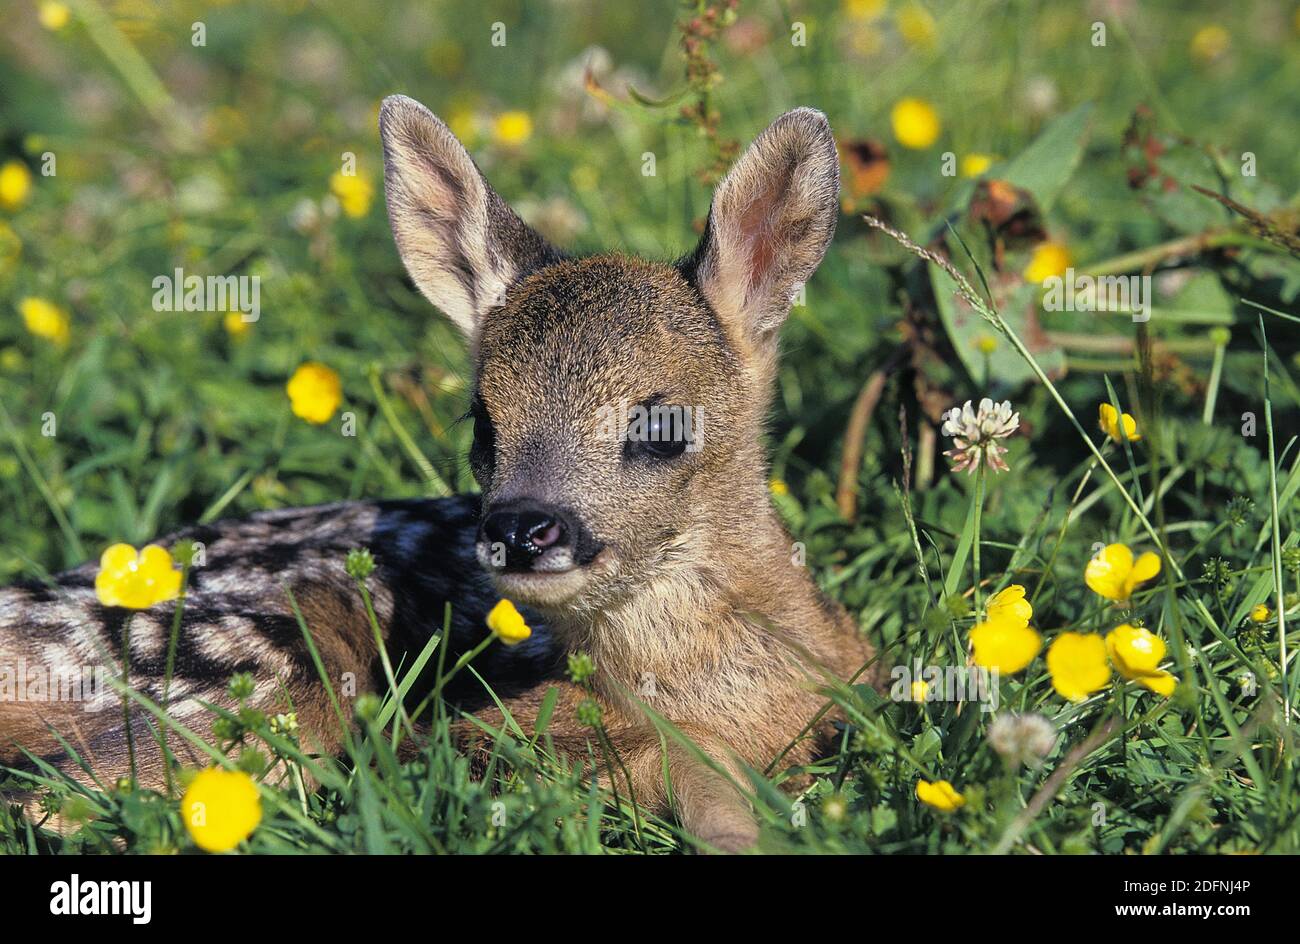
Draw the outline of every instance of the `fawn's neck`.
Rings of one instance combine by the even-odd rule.
[[[706,695],[716,700],[721,692],[764,686],[763,680],[794,675],[792,653],[809,654],[821,664],[837,663],[834,638],[841,631],[835,609],[824,605],[807,568],[801,564],[765,493],[761,501],[750,504],[748,517],[732,526],[679,534],[671,556],[675,563],[617,603],[551,622],[570,647],[591,653],[607,695],[614,699],[651,688],[661,700],[653,705],[660,709],[678,697],[697,701],[705,695],[697,681],[702,673],[734,684],[714,686]],[[725,704],[674,704],[673,709],[688,715],[725,709]]]

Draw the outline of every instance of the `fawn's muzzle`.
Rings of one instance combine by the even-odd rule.
[[[511,571],[560,571],[570,569],[575,563],[575,545],[582,529],[563,510],[540,504],[515,502],[489,508],[481,524],[480,542],[487,544],[487,555],[494,569]]]

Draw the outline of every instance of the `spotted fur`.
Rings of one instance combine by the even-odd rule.
[[[234,673],[249,672],[255,680],[254,703],[269,711],[297,711],[306,745],[325,754],[337,752],[342,735],[290,602],[290,592],[300,608],[333,686],[345,698],[385,690],[381,667],[362,599],[344,564],[349,550],[368,548],[377,565],[367,583],[386,644],[394,661],[413,658],[442,626],[451,604],[449,659],[482,641],[486,611],[496,600],[473,555],[479,503],[472,496],[436,501],[355,502],[259,513],[245,519],[195,527],[158,539],[166,547],[187,539],[203,543],[205,562],[192,570],[182,614],[168,707],[177,720],[209,738],[212,715],[201,702],[234,708],[225,688]],[[99,604],[93,587],[97,564],[90,563],[57,576],[51,584],[26,583],[0,590],[0,670],[101,669],[120,678],[124,636],[129,622],[129,682],[143,695],[160,704],[175,603],[135,612]],[[55,735],[61,735],[104,783],[128,773],[125,724],[118,696],[111,691],[108,705],[83,699],[16,700],[0,696],[0,762],[23,770],[37,767],[20,747],[84,780],[89,779]],[[475,665],[501,691],[512,695],[554,675],[560,655],[542,620],[532,617],[537,633],[521,647],[488,649]],[[161,759],[142,708],[131,711],[138,773],[147,785],[162,781]],[[488,702],[481,686],[462,682],[449,689],[448,698],[470,711]],[[190,764],[206,763],[186,742],[172,737],[169,746]]]
[[[416,286],[467,334],[475,370],[476,446],[470,458],[487,506],[522,498],[565,509],[584,532],[583,565],[543,583],[482,570],[478,499],[352,503],[265,513],[183,533],[206,544],[207,565],[195,571],[184,613],[171,711],[203,732],[199,699],[225,704],[224,683],[236,671],[251,671],[266,706],[290,692],[308,742],[325,752],[337,751],[339,736],[285,593],[292,588],[332,678],[355,672],[358,693],[383,686],[372,638],[344,560],[352,547],[370,547],[379,566],[370,581],[385,640],[396,661],[419,650],[453,603],[452,650],[462,651],[482,638],[485,608],[501,594],[525,605],[536,635],[518,648],[491,647],[477,664],[526,731],[551,687],[561,690],[551,729],[560,750],[579,762],[592,755],[575,709],[588,693],[557,677],[566,652],[588,651],[598,667],[593,686],[621,764],[598,777],[628,776],[639,802],[675,811],[689,830],[716,848],[738,851],[754,843],[758,827],[741,791],[745,767],[808,762],[829,730],[829,716],[806,730],[825,703],[824,686],[833,679],[878,681],[871,648],[847,613],[821,595],[770,504],[763,436],[776,358],[776,335],[799,285],[813,274],[835,230],[839,168],[827,119],[809,108],[790,112],[765,130],[719,186],[699,248],[675,266],[610,254],[570,259],[525,226],[490,187],[448,128],[417,102],[395,95],[381,110],[389,217],[400,254]],[[89,564],[44,585],[0,590],[0,664],[18,658],[112,661],[122,648],[126,614],[96,603]],[[89,719],[65,704],[0,703],[0,758],[21,764],[15,741],[66,766],[67,757],[47,729],[61,732],[106,776],[124,769],[124,729],[119,711]],[[662,465],[631,459],[602,419],[614,405],[645,400],[690,407],[700,417],[700,446]],[[159,698],[172,605],[139,614],[130,623],[130,677],[150,698]],[[501,726],[501,712],[470,689],[448,694],[489,726]],[[459,729],[467,750],[482,750],[481,724],[466,721]],[[693,749],[656,727],[662,716],[693,742]]]

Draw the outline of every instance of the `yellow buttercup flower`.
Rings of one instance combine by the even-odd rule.
[[[981,334],[976,340],[975,345],[977,350],[982,354],[987,355],[991,355],[997,350],[998,344],[997,339],[990,335]]]
[[[782,479],[772,478],[769,483],[769,489],[772,494],[778,496],[784,496],[789,494],[789,490],[787,485]]]
[[[252,325],[252,323],[245,320],[241,312],[235,311],[226,314],[223,319],[223,325],[228,334],[233,338],[240,339],[248,333]]]
[[[1114,442],[1121,443],[1126,439],[1133,441],[1141,440],[1141,436],[1138,432],[1135,419],[1128,413],[1119,413],[1111,403],[1103,402],[1099,404],[1099,428],[1109,436]]]
[[[1114,667],[1124,678],[1138,682],[1149,689],[1168,698],[1177,686],[1177,679],[1168,672],[1159,669],[1159,663],[1165,658],[1166,648],[1164,641],[1145,628],[1123,623],[1111,631],[1105,638],[1107,652]]]
[[[852,19],[863,20],[872,20],[877,18],[884,12],[886,5],[886,0],[843,0],[842,5],[845,14]]]
[[[991,623],[1009,623],[1024,626],[1032,619],[1033,611],[1031,604],[1025,599],[1026,591],[1023,585],[1012,584],[990,598],[986,605],[987,621]]]
[[[1063,697],[1071,701],[1081,701],[1091,693],[1101,689],[1110,681],[1111,670],[1107,660],[1107,650],[1105,642],[1099,635],[1065,632],[1058,636],[1049,648],[1046,658],[1054,689]]]
[[[909,3],[899,10],[896,16],[896,22],[899,33],[910,46],[927,49],[934,45],[936,33],[935,21],[931,15],[917,3]]]
[[[1029,263],[1022,274],[1026,282],[1040,284],[1049,278],[1062,276],[1072,263],[1072,256],[1064,245],[1052,242],[1042,242],[1034,250]]]
[[[925,702],[930,690],[930,685],[923,680],[917,679],[911,683],[910,690],[910,695],[913,702]]]
[[[34,335],[45,338],[60,346],[66,345],[70,337],[69,318],[65,310],[44,298],[34,297],[24,297],[19,303],[18,307],[28,331]]]
[[[1028,625],[1033,613],[1032,606],[1025,598],[1025,587],[1011,584],[988,600],[985,621],[977,623],[971,630],[970,637],[973,650],[973,660],[978,666],[1005,674],[1013,674],[1026,668],[1042,648],[1042,640],[1038,632]]]
[[[106,549],[100,558],[100,570],[95,579],[95,589],[98,600],[105,606],[144,609],[159,603],[175,599],[180,595],[181,572],[175,568],[171,554],[160,545],[148,545],[138,552],[130,545],[119,542]]]
[[[45,29],[56,32],[66,26],[70,18],[70,12],[66,4],[49,0],[45,0],[38,6],[38,20]]]
[[[290,400],[293,414],[309,422],[318,425],[325,423],[332,417],[342,400],[342,390],[339,375],[326,365],[316,362],[308,362],[299,366],[285,387]]]
[[[1125,545],[1116,543],[1108,545],[1090,559],[1085,570],[1085,583],[1095,592],[1109,600],[1123,602],[1129,600],[1137,585],[1153,578],[1160,573],[1161,558],[1153,552],[1146,552],[1135,560],[1132,551]]]
[[[369,211],[374,194],[374,187],[369,178],[359,173],[348,175],[338,171],[330,177],[330,190],[337,199],[344,213],[353,218],[364,217]]]
[[[935,809],[945,812],[952,812],[965,805],[965,797],[954,789],[950,782],[943,780],[937,781],[932,783],[923,779],[917,782],[915,790],[918,800]]]
[[[226,852],[232,850],[251,835],[262,819],[262,808],[257,786],[249,775],[240,771],[230,771],[211,766],[197,774],[182,798],[181,811],[186,828],[196,845],[208,852]]]
[[[526,142],[532,135],[533,125],[531,117],[525,111],[508,111],[499,115],[496,119],[493,126],[494,137],[500,143],[509,147],[519,146]]]
[[[994,164],[994,158],[990,155],[978,153],[973,153],[962,156],[959,167],[961,176],[968,178],[978,177],[985,173]]]
[[[1209,63],[1221,58],[1230,46],[1231,38],[1227,30],[1216,24],[1210,24],[1199,29],[1193,36],[1189,45],[1191,55],[1196,59],[1204,63]]]
[[[1252,608],[1249,615],[1250,620],[1256,623],[1263,623],[1268,621],[1271,616],[1271,610],[1267,605],[1261,603]]]
[[[1019,625],[1012,621],[996,622],[991,621],[975,624],[970,633],[970,639],[973,649],[972,659],[977,666],[1007,675],[1015,674],[1025,669],[1042,648],[1042,639],[1038,632],[1027,625]]]
[[[503,598],[489,612],[486,620],[488,628],[507,646],[513,646],[529,638],[533,631],[511,601]]]
[[[891,123],[895,137],[903,146],[912,149],[927,149],[939,138],[941,125],[937,112],[929,103],[921,99],[908,97],[901,100],[894,105],[891,114]]]
[[[32,174],[25,163],[16,159],[5,162],[0,168],[0,207],[11,211],[17,209],[25,203],[31,190]]]

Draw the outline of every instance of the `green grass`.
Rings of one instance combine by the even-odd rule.
[[[728,139],[747,140],[785,108],[807,103],[826,111],[841,142],[876,141],[888,152],[889,177],[872,193],[850,185],[836,243],[786,327],[772,423],[773,474],[790,488],[774,500],[820,581],[884,647],[884,665],[965,665],[974,602],[1012,583],[1027,587],[1044,641],[1139,620],[1167,642],[1179,689],[1167,700],[1129,682],[1072,704],[1054,693],[1043,656],[999,685],[1002,709],[1044,714],[1061,734],[1042,768],[1009,767],[992,748],[979,704],[898,702],[856,686],[826,693],[847,721],[830,753],[809,770],[752,773],[765,850],[908,852],[1300,852],[1296,743],[1300,482],[1296,232],[1300,170],[1292,120],[1300,47],[1294,4],[1143,4],[1092,45],[1092,4],[921,3],[934,19],[932,43],[902,39],[896,2],[875,19],[855,18],[835,3],[741,3],[742,26],[708,52],[723,78],[706,92],[719,117],[717,144],[677,114],[703,90],[682,85],[675,6],[483,3],[472,10],[420,3],[379,18],[342,3],[150,7],[77,0],[70,25],[51,34],[20,4],[0,48],[0,161],[21,160],[36,173],[29,195],[0,217],[0,582],[44,575],[196,520],[335,499],[468,492],[465,360],[459,337],[408,285],[388,233],[380,193],[360,217],[340,213],[328,193],[344,152],[380,187],[376,110],[384,93],[407,92],[454,122],[496,188],[547,234],[574,251],[616,248],[668,259],[688,249],[711,189],[695,175]],[[293,732],[254,711],[227,716],[221,741],[200,749],[260,776],[265,819],[244,848],[254,852],[675,852],[695,846],[677,827],[594,791],[551,753],[544,729],[500,740],[484,780],[452,749],[436,702],[428,741],[412,756],[394,749],[406,728],[393,700],[365,706],[341,758],[310,757]],[[991,175],[1026,191],[1027,219],[1092,274],[1156,272],[1152,319],[1043,311],[1021,278],[1035,239],[973,217],[976,181],[939,172],[946,152],[994,156]],[[191,849],[174,794],[75,786],[47,771],[47,807],[86,824],[62,838],[0,811],[0,851]],[[1002,473],[968,477],[948,471],[940,412],[981,396],[1011,400],[1023,419]],[[181,266],[189,273],[262,275],[262,319],[240,338],[227,334],[220,314],[154,312],[151,279]],[[1164,568],[1124,609],[1108,605],[1082,582],[1094,545],[1115,542],[1162,553]],[[356,438],[294,419],[283,386],[297,365],[311,358],[339,370]],[[943,124],[933,147],[908,151],[893,139],[889,109],[905,95],[930,101]],[[64,347],[26,332],[16,303],[43,296],[71,313]],[[867,212],[947,256],[969,285],[960,298],[950,276],[860,220]],[[1108,446],[1094,419],[1102,401],[1136,415],[1143,440]],[[948,816],[917,803],[920,779],[952,781],[968,802]],[[534,133],[517,148],[493,140],[493,119],[508,109],[528,112]],[[845,432],[855,402],[878,370],[884,383],[860,444]],[[582,89],[581,54],[595,44],[609,51],[604,100]],[[1211,62],[1192,53],[1193,35],[1215,22],[1229,33],[1229,48]],[[399,690],[419,658],[438,663],[438,649],[394,657]],[[188,737],[171,718],[141,702],[172,739]],[[626,82],[650,99],[679,97],[662,109],[633,103]],[[1191,187],[1197,184],[1256,214],[1253,221]],[[189,44],[194,21],[206,23],[207,46]],[[44,153],[57,155],[57,176],[39,176]],[[506,46],[491,45],[492,23],[506,24]],[[788,41],[796,23],[807,27],[807,46]]]

